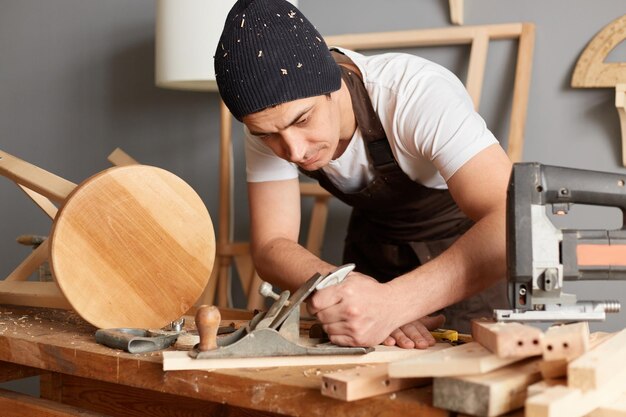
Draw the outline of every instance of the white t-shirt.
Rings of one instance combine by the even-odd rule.
[[[380,119],[394,156],[400,167],[411,179],[429,188],[447,189],[446,181],[465,163],[482,150],[497,142],[480,115],[474,110],[472,101],[463,85],[455,75],[440,65],[410,54],[392,53],[368,56],[337,47],[351,59],[363,74],[363,81],[375,111]],[[373,177],[374,171],[367,157],[365,145],[358,127],[347,148],[341,156],[322,169],[339,189],[345,192],[354,192],[364,187]],[[279,158],[260,139],[250,135],[246,128],[246,143],[245,147],[248,183],[291,179],[298,177],[297,165]]]

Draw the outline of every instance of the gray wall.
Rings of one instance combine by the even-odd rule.
[[[154,87],[154,0],[0,0],[0,148],[77,183],[108,166],[106,156],[118,145],[144,163],[162,167],[182,177],[199,192],[216,221],[217,217],[217,167],[219,120],[216,94],[164,90]],[[622,172],[619,123],[611,89],[582,90],[569,88],[572,69],[584,46],[602,27],[626,12],[624,0],[552,0],[465,0],[465,23],[470,25],[526,21],[536,23],[537,34],[523,159],[566,166]],[[447,0],[342,0],[300,0],[300,7],[324,35],[449,26]],[[27,233],[47,234],[51,223],[9,180],[0,180],[0,277],[6,276],[29,251],[13,242],[16,236]],[[481,112],[497,137],[506,138],[516,49],[514,42],[500,41],[491,44]],[[248,220],[241,130],[236,125],[234,137],[235,155],[235,238],[248,239]],[[338,202],[333,202],[323,257],[338,263],[349,211]],[[467,47],[425,48],[415,52],[451,68],[463,79],[468,56]],[[582,207],[571,215],[572,227],[619,227],[622,222],[615,210],[593,210]],[[572,285],[585,298],[617,298],[624,302],[625,283]],[[594,328],[615,329],[626,325],[626,314],[621,314]],[[624,44],[611,53],[609,61],[626,61]]]

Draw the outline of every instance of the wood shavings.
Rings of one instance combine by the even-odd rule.
[[[290,12],[288,14],[289,17],[293,19],[295,17],[296,13],[292,10],[290,10]]]
[[[279,17],[281,17],[281,15],[277,13],[276,15]]]
[[[259,50],[257,57],[262,57],[262,50]]]
[[[298,68],[300,68],[304,65],[302,63],[298,62],[297,67]]]
[[[245,23],[245,18],[242,18],[241,25],[240,27],[243,28]]]
[[[316,38],[318,41],[319,42],[321,43],[322,41],[317,35]]]
[[[283,75],[287,75],[288,73],[287,69],[285,69],[281,68],[281,74]]]

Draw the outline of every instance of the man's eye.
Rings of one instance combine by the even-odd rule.
[[[305,118],[300,120],[295,124],[300,125],[306,124],[306,123],[308,120],[308,118]]]

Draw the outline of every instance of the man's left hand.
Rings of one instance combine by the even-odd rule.
[[[413,322],[408,323],[393,331],[382,344],[389,346],[397,345],[402,348],[409,349],[426,349],[435,344],[435,340],[430,331],[441,327],[445,323],[445,318],[442,314],[435,316],[427,316]]]

